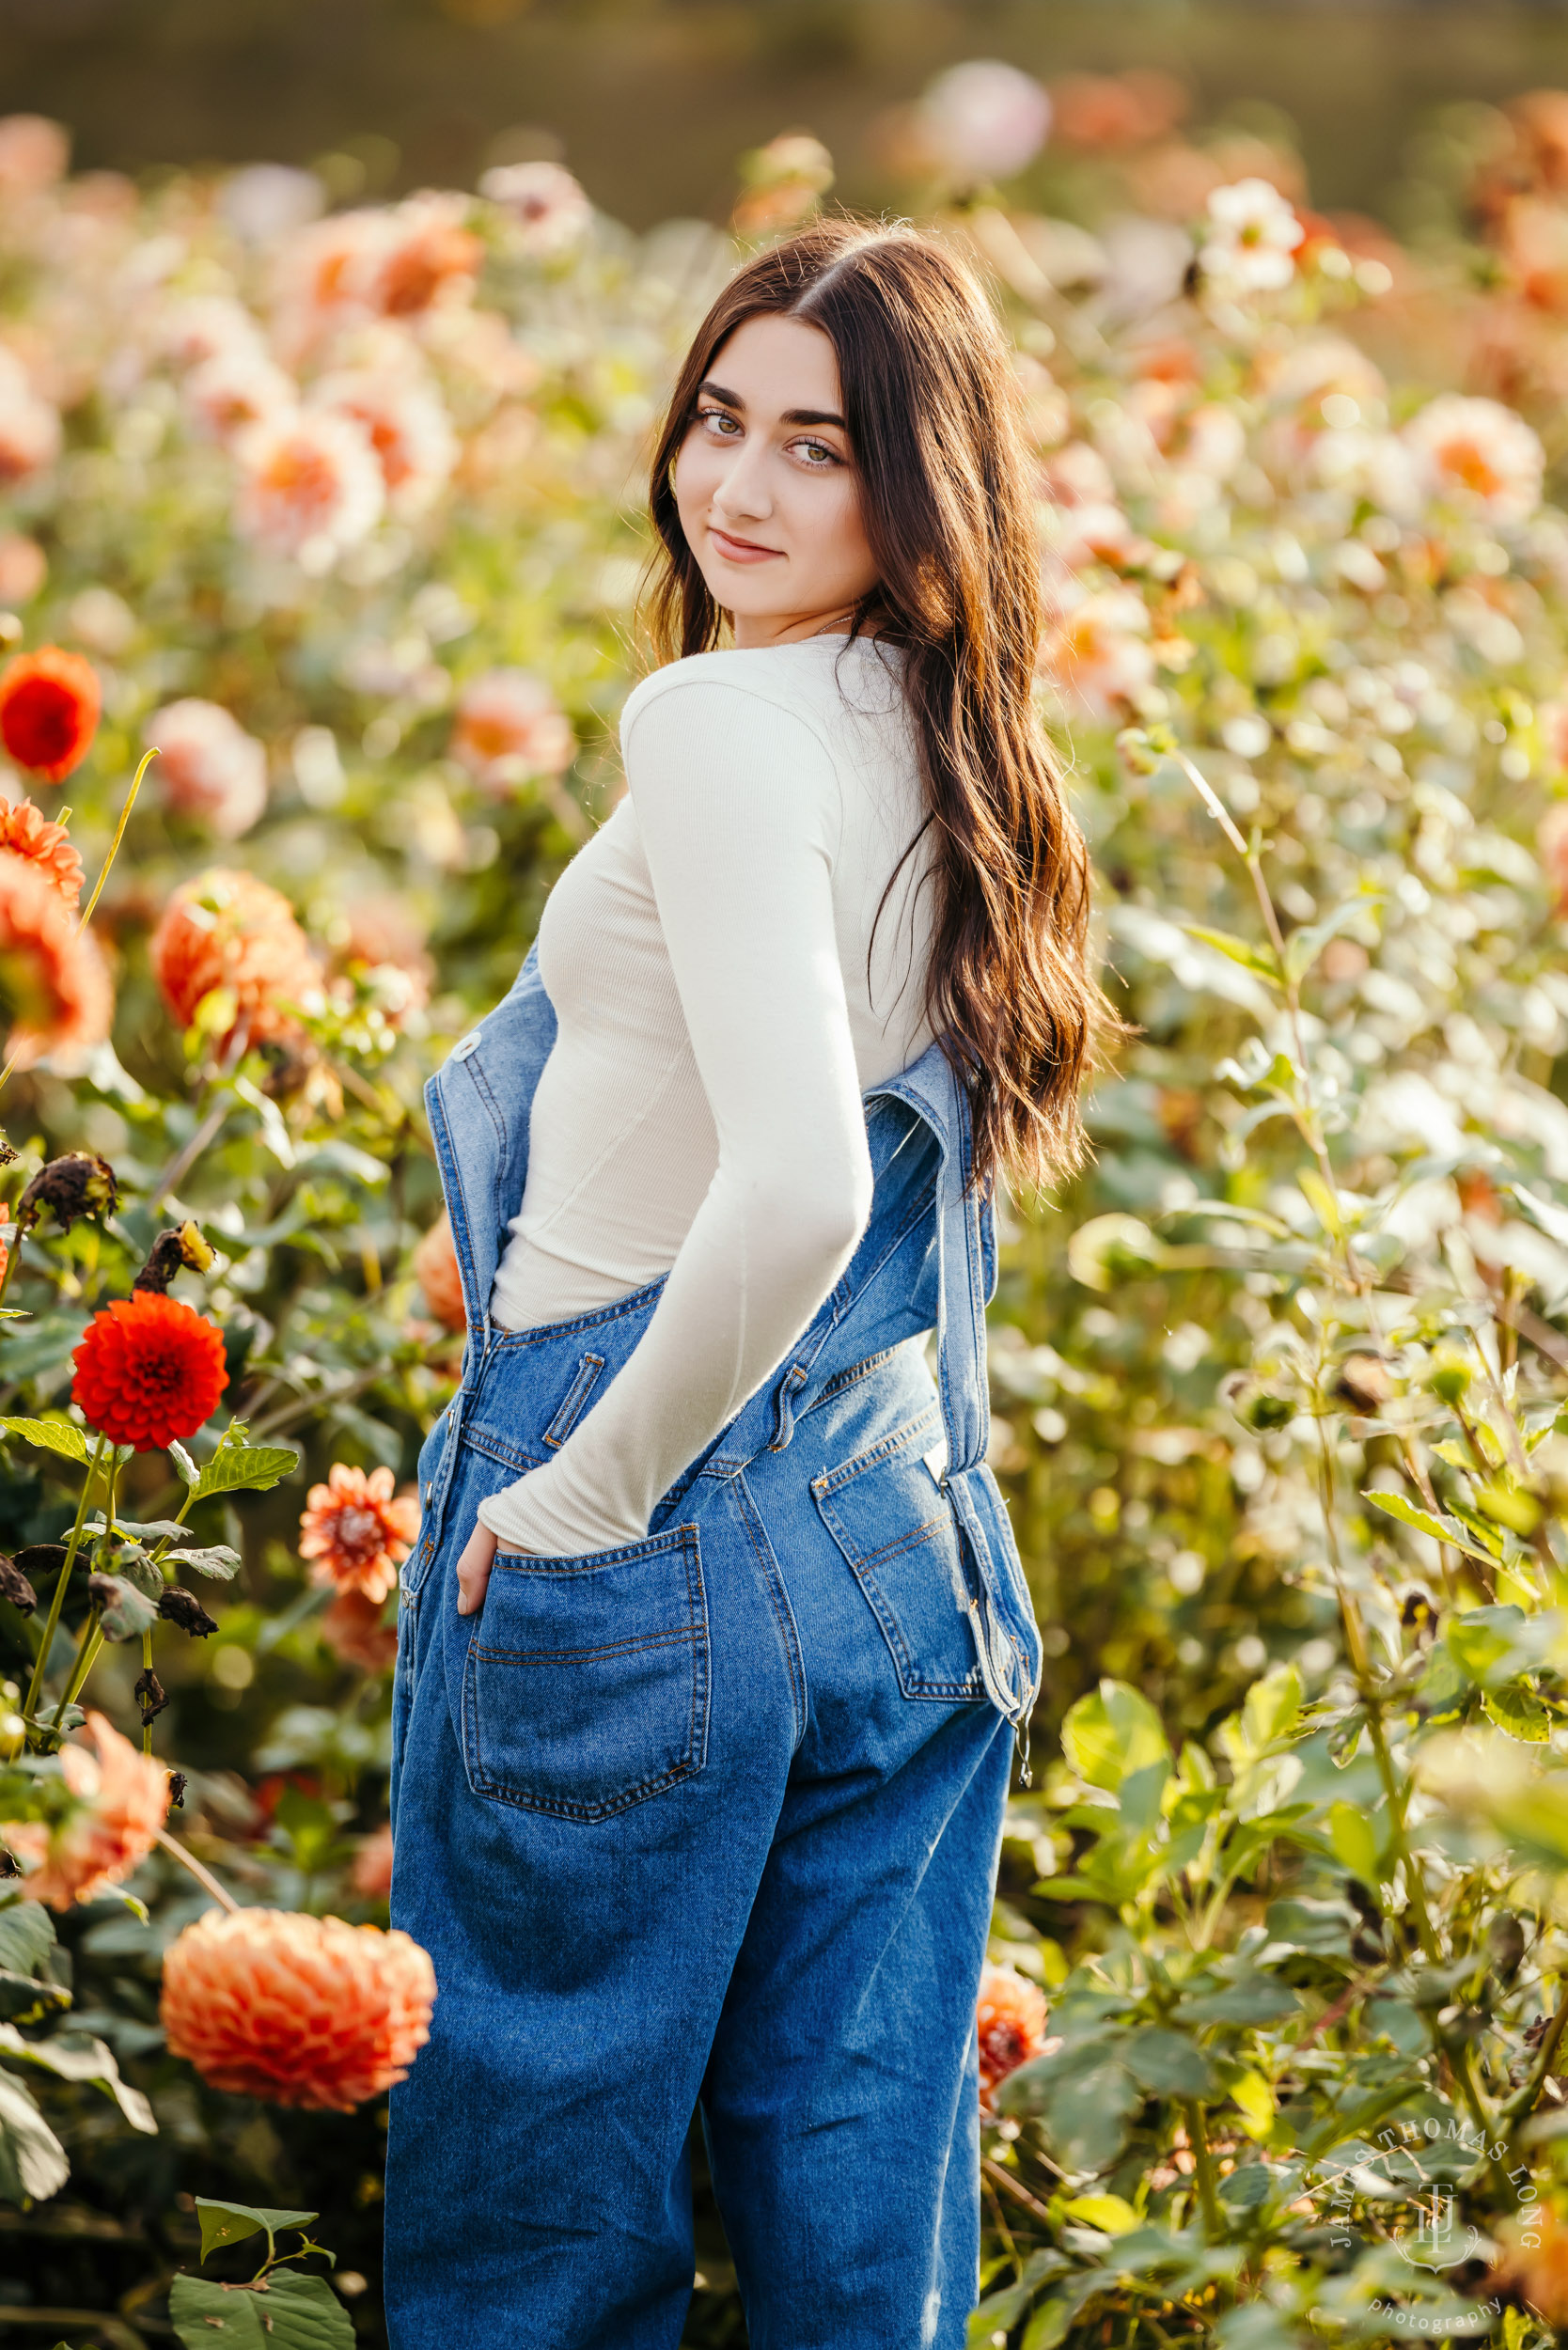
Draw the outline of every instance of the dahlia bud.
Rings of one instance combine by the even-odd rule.
[[[37,1596],[31,1584],[9,1557],[0,1554],[0,1598],[8,1601],[24,1615],[30,1615],[36,1606]]]
[[[1428,1372],[1428,1384],[1440,1400],[1451,1407],[1457,1406],[1463,1400],[1474,1378],[1474,1364],[1467,1350],[1455,1344],[1442,1344],[1434,1350]]]
[[[140,1675],[133,1685],[133,1693],[141,1708],[141,1724],[144,1729],[149,1727],[157,1716],[168,1706],[170,1700],[155,1672],[149,1668]]]
[[[188,1221],[177,1229],[166,1230],[158,1235],[146,1261],[133,1283],[133,1290],[166,1293],[173,1277],[182,1267],[202,1273],[209,1271],[214,1261],[213,1252],[194,1222]]]
[[[159,1614],[194,1637],[204,1638],[217,1629],[216,1622],[193,1593],[178,1586],[170,1586],[163,1591],[158,1602]]]
[[[94,1152],[72,1152],[50,1161],[26,1185],[18,1203],[17,1221],[24,1230],[31,1226],[46,1207],[52,1211],[62,1229],[68,1231],[78,1217],[113,1214],[118,1204],[118,1178],[103,1156]]]
[[[0,1844],[0,1881],[20,1877],[23,1872],[15,1858],[8,1849]]]

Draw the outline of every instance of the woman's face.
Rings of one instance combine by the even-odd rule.
[[[862,525],[858,476],[850,451],[835,351],[822,330],[792,318],[760,315],[738,327],[713,356],[677,458],[673,486],[681,525],[713,597],[732,618],[737,647],[755,647],[806,636],[847,623],[878,577]]]

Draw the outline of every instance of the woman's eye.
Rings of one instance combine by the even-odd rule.
[[[699,424],[713,430],[715,437],[730,437],[741,429],[737,420],[724,412],[715,410],[698,411],[697,420]]]
[[[819,442],[804,442],[796,444],[797,450],[806,461],[809,469],[824,469],[839,462],[837,452],[826,445]]]

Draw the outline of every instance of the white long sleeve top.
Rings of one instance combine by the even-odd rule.
[[[869,1214],[872,1181],[860,1092],[909,1064],[932,1039],[922,1005],[929,942],[928,834],[903,866],[878,918],[885,889],[922,822],[925,805],[896,650],[836,635],[687,658],[651,674],[627,699],[620,728],[628,793],[556,884],[539,929],[539,964],[559,1027],[533,1100],[525,1191],[494,1284],[491,1315],[504,1328],[528,1327],[591,1310],[668,1272],[641,1341],[552,1458],[479,1507],[504,1549],[572,1557],[641,1540],[657,1499],[784,1359],[849,1261]]]

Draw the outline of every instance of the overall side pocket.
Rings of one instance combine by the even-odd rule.
[[[844,1464],[814,1479],[811,1489],[819,1513],[855,1576],[885,1637],[905,1698],[952,1702],[985,1699],[968,1612],[970,1599],[959,1528],[950,1500],[933,1474],[922,1452],[941,1424],[930,1412]]]
[[[706,1759],[710,1682],[709,1629],[698,1528],[690,1523],[603,1554],[552,1559],[499,1551],[464,1668],[463,1743],[469,1781],[476,1794],[568,1820],[593,1824],[697,1775]]]

